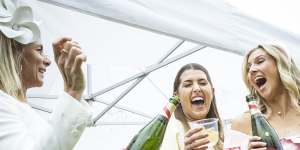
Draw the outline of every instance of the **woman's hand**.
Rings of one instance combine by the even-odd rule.
[[[85,88],[85,83],[84,76],[83,72],[81,68],[81,64],[85,61],[86,61],[86,57],[82,52],[81,48],[78,43],[69,38],[64,37],[57,40],[57,41],[53,42],[53,47],[55,59],[56,62],[62,75],[64,82],[64,90],[73,97],[78,100],[80,99]]]
[[[266,143],[261,141],[261,138],[257,136],[252,136],[249,141],[248,148],[250,150],[264,150],[268,149],[266,147]]]
[[[208,142],[209,144],[208,135],[205,131],[204,133],[204,128],[196,128],[194,129],[190,129],[186,134],[184,138],[184,149],[187,150],[204,150],[208,148]]]

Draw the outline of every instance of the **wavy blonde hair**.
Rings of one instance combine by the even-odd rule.
[[[248,71],[247,65],[248,63],[248,59],[252,52],[259,49],[264,51],[269,55],[275,60],[279,75],[279,76],[284,87],[284,88],[288,90],[290,96],[296,98],[297,100],[298,101],[293,101],[291,102],[293,106],[297,107],[299,111],[300,99],[300,93],[299,89],[300,85],[300,72],[295,63],[293,60],[282,47],[275,45],[257,45],[259,46],[255,48],[250,50],[246,55],[243,64],[243,79],[246,85],[250,92],[254,92],[255,96],[258,98],[259,106],[259,107],[262,112],[263,113],[267,115],[267,116],[271,114],[272,111],[265,101],[265,99],[256,92],[251,86],[249,82],[247,77]]]
[[[24,45],[21,44],[12,39],[7,38],[1,31],[0,34],[0,84],[0,89],[6,93],[20,100],[24,100],[25,99],[25,95],[23,91],[22,85],[21,72],[22,68],[21,66],[23,49]]]

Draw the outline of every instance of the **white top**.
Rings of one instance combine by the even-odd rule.
[[[162,143],[160,147],[160,150],[183,150],[184,148],[184,137],[185,133],[184,128],[181,122],[175,117],[175,113],[174,112],[171,116],[166,129]]]
[[[0,149],[11,150],[69,150],[73,148],[80,137],[86,126],[91,123],[91,115],[88,110],[88,104],[84,101],[78,101],[66,93],[61,94],[58,99],[59,101],[53,112],[48,122],[45,120],[38,114],[26,103],[18,100],[0,90]]]

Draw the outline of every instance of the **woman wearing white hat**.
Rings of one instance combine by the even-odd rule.
[[[42,119],[27,103],[26,94],[27,89],[34,87],[39,87],[43,85],[43,76],[51,62],[43,53],[43,47],[40,41],[40,32],[39,27],[34,20],[31,8],[27,6],[22,6],[16,7],[12,1],[8,0],[0,0],[0,80],[0,149],[11,150],[67,150],[73,148],[85,128],[91,121],[90,113],[88,113],[88,105],[85,101],[80,100],[85,86],[83,73],[81,69],[81,64],[86,60],[86,56],[82,54],[80,45],[69,38],[62,38],[53,43],[53,48],[56,62],[64,80],[64,90],[60,96],[58,104],[54,110],[48,122]]]

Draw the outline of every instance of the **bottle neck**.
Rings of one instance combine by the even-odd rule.
[[[165,108],[164,106],[162,113],[161,111],[161,115],[162,115],[169,120],[173,112],[175,111],[176,107],[177,106],[179,102],[179,98],[177,97],[173,97],[173,99],[172,97],[166,106],[165,104]]]
[[[259,109],[258,108],[257,102],[255,101],[250,101],[249,103],[248,101],[248,106],[251,114],[261,113]]]

